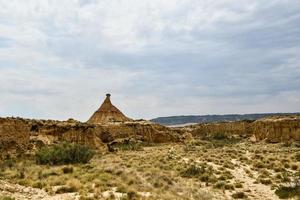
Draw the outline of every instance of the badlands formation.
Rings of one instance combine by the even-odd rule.
[[[133,120],[127,117],[117,108],[111,103],[110,96],[111,96],[110,94],[106,94],[106,97],[104,101],[100,107],[91,117],[88,121],[88,123],[97,124],[103,124],[111,122],[124,122],[133,121]]]
[[[177,142],[183,141],[186,136],[184,130],[172,129],[158,124],[154,124],[148,121],[135,121],[127,117],[117,108],[110,102],[110,94],[107,94],[104,101],[100,107],[91,117],[88,121],[84,123],[71,119],[66,121],[44,120],[40,120],[16,118],[0,118],[0,150],[2,153],[19,152],[23,152],[27,150],[34,149],[39,145],[49,145],[65,141],[75,143],[86,145],[97,149],[105,147],[105,143],[109,143],[117,139],[128,138],[144,142],[154,143]]]
[[[254,121],[247,121],[206,123],[177,128],[172,128],[153,123],[145,120],[133,120],[126,116],[116,107],[112,103],[108,93],[103,103],[87,122],[81,122],[71,119],[64,121],[27,119],[17,118],[0,118],[0,200],[5,199],[106,199],[241,199],[259,199],[300,198],[300,116],[290,116],[270,117]],[[52,162],[44,166],[34,157],[41,149],[65,143],[78,144],[92,149],[97,153],[89,163],[72,165],[56,165]]]

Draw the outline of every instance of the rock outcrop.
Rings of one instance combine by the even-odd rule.
[[[57,143],[64,141],[86,145],[90,146],[94,148],[101,148],[105,146],[102,142],[96,135],[95,130],[95,126],[90,124],[73,121],[65,121],[43,120],[33,120],[18,118],[0,118],[0,150],[2,153],[8,152],[12,153],[13,152],[18,153],[23,152],[29,149],[34,149],[41,146],[46,145]]]
[[[114,122],[114,123],[99,124],[83,123],[73,120],[64,121],[44,120],[33,120],[18,118],[0,118],[0,151],[5,152],[23,152],[29,149],[34,149],[39,146],[62,142],[63,141],[73,142],[90,146],[94,148],[101,149],[106,146],[105,143],[109,143],[117,139],[130,138],[139,141],[153,143],[178,142],[183,142],[193,137],[206,138],[210,138],[217,134],[223,134],[230,138],[249,138],[253,141],[282,142],[289,141],[300,141],[300,116],[292,116],[288,117],[267,118],[255,121],[247,121],[216,123],[200,124],[182,128],[171,128],[145,121]]]
[[[206,138],[210,138],[213,137],[218,134],[223,134],[228,137],[234,137],[243,138],[250,137],[252,133],[251,122],[253,121],[239,121],[237,122],[228,122],[208,123],[195,125],[191,126],[191,132],[194,137]]]
[[[106,146],[105,144],[113,141],[117,139],[131,138],[137,141],[153,143],[178,142],[185,140],[189,134],[179,129],[173,129],[144,120],[135,121],[127,117],[117,108],[110,102],[110,94],[106,94],[106,98],[101,106],[85,124],[78,121],[71,119],[67,121],[43,120],[35,120],[16,118],[0,118],[0,149],[2,152],[10,149],[26,151],[28,149],[32,150],[44,145],[49,145],[65,141],[75,143],[86,145],[95,148],[100,149]]]
[[[100,124],[83,123],[73,120],[64,121],[46,120],[35,120],[16,118],[0,118],[0,151],[4,152],[7,151],[23,152],[27,150],[33,150],[40,147],[40,146],[63,142],[64,141],[86,145],[98,149],[106,147],[105,143],[111,142],[117,139],[130,138],[143,142],[156,143],[175,142],[179,142],[184,140],[186,136],[182,130],[173,129],[146,121],[136,121],[116,123]]]
[[[39,144],[43,145],[47,145],[64,141],[86,145],[95,148],[102,148],[104,145],[100,139],[96,135],[95,130],[95,126],[86,123],[82,123],[74,120],[63,121],[43,120],[27,120],[27,123],[30,128],[30,141],[35,144],[36,147]]]
[[[126,138],[130,137],[144,142],[158,143],[173,142],[179,142],[185,139],[184,131],[178,129],[178,130],[170,128],[160,125],[156,124],[146,121],[131,121],[133,122],[119,123],[112,124],[106,125],[100,125],[96,126],[98,130],[96,131],[99,138],[105,143],[110,142],[116,139],[122,138]]]
[[[279,116],[275,117],[270,117],[254,121],[225,122],[221,123],[208,123],[195,125],[185,128],[192,133],[193,137],[210,138],[217,134],[223,134],[228,137],[243,138],[250,138],[250,140],[254,142],[261,141],[271,142],[273,143],[291,141],[300,141],[300,116]]]
[[[0,118],[0,152],[5,152],[3,153],[10,152],[16,152],[25,151],[28,147],[30,139],[29,127],[27,126],[26,122],[22,119],[4,118]]]
[[[88,123],[97,124],[104,124],[112,122],[119,122],[132,121],[131,119],[127,117],[117,108],[111,103],[110,96],[111,96],[110,94],[106,94],[106,98],[100,107],[91,117],[88,121]]]
[[[285,117],[272,117],[259,120],[255,121],[252,125],[252,130],[253,134],[251,138],[252,141],[259,141],[264,140],[268,142],[277,143],[277,142],[294,141],[300,141],[300,116],[287,116]]]

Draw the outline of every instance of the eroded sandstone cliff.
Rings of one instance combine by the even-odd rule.
[[[130,137],[139,140],[146,142],[160,143],[169,142],[179,142],[184,140],[186,136],[184,135],[185,131],[182,130],[169,128],[161,125],[156,124],[146,121],[132,121],[134,122],[118,123],[102,125],[96,125],[98,137],[104,142],[110,142],[114,140],[114,139]]]
[[[19,151],[23,151],[27,149],[29,144],[30,138],[29,128],[25,120],[18,118],[19,119],[7,118],[0,118],[0,152],[8,152],[8,151],[12,152]]]
[[[300,116],[288,116],[284,117],[272,117],[259,120],[255,121],[252,125],[252,136],[251,140],[254,141],[259,141],[264,140],[268,142],[275,142],[273,143],[288,141],[300,141]]]
[[[238,137],[243,138],[250,137],[252,133],[252,127],[251,129],[252,121],[239,121],[237,122],[227,122],[209,123],[194,125],[191,131],[192,135],[195,137],[206,138],[210,138],[218,134],[223,134],[228,137]]]
[[[171,128],[145,121],[136,121],[99,124],[82,123],[74,120],[63,121],[45,120],[33,120],[17,118],[0,118],[0,152],[23,152],[29,149],[33,149],[40,146],[67,141],[87,145],[99,149],[106,148],[105,144],[121,138],[132,138],[139,141],[154,143],[177,142],[183,142],[193,137],[204,137],[208,138],[216,134],[224,134],[228,137],[249,138],[253,141],[282,142],[287,141],[300,141],[300,116],[291,116],[287,117],[268,118],[252,122],[252,121],[229,122],[219,123],[200,124],[183,128]]]
[[[221,123],[210,123],[200,124],[189,127],[190,131],[194,137],[206,137],[208,138],[220,133],[224,134],[228,137],[250,138],[254,142],[260,141],[273,142],[275,143],[280,142],[292,141],[290,142],[300,141],[300,116],[278,116],[276,117],[270,117],[254,121],[225,122]]]
[[[137,121],[117,123],[108,123],[104,125],[98,124],[83,123],[73,120],[64,121],[44,120],[33,120],[17,118],[0,118],[0,142],[2,151],[12,150],[17,151],[37,148],[37,147],[65,141],[87,145],[99,149],[104,148],[106,143],[110,142],[116,139],[125,138],[133,138],[140,141],[147,142],[161,143],[166,142],[179,142],[185,139],[184,131],[173,129],[145,121]]]
[[[96,148],[101,148],[103,145],[102,141],[97,137],[96,138],[95,127],[92,125],[72,120],[64,121],[40,120],[27,120],[27,123],[30,128],[30,142],[38,144],[50,144],[57,143],[63,141],[71,142],[85,145],[90,146]]]
[[[110,100],[111,95],[110,94],[106,94],[106,97],[104,101],[98,110],[92,115],[88,121],[88,123],[97,124],[104,124],[114,122],[122,122],[133,121],[133,120],[124,115],[118,108],[111,103],[111,98]]]

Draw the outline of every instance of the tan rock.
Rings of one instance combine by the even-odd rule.
[[[169,128],[161,125],[151,123],[151,122],[145,123],[147,122],[137,122],[133,121],[131,122],[122,123],[118,124],[99,125],[98,124],[96,134],[103,142],[107,143],[119,138],[127,138],[129,137],[146,142],[160,143],[171,142],[177,142],[182,141],[183,137],[183,131]]]
[[[210,123],[200,124],[192,126],[194,128],[190,131],[194,137],[207,137],[209,138],[216,134],[222,133],[229,137],[240,137],[244,138],[246,137],[250,137],[252,133],[251,130],[251,122],[249,121],[239,121],[237,122],[226,122]]]
[[[300,141],[300,116],[288,116],[284,117],[270,117],[255,121],[252,126],[253,136],[253,140],[255,141],[259,141],[264,140],[268,142],[272,142],[274,143],[278,142],[293,141]]]
[[[105,124],[111,122],[119,122],[132,121],[131,119],[127,117],[117,108],[111,103],[110,96],[111,96],[110,94],[106,94],[106,98],[100,107],[91,117],[88,121],[88,123],[97,124]]]
[[[190,126],[189,128],[191,132],[194,137],[209,137],[215,134],[223,133],[229,137],[236,137],[249,138],[253,142],[264,141],[273,143],[291,141],[300,141],[300,116],[284,116],[286,117],[278,116],[270,117],[254,121],[255,122],[247,121],[231,122],[215,123],[197,124],[199,125]]]
[[[96,135],[95,130],[95,126],[90,124],[78,122],[60,121],[45,120],[47,121],[28,120],[30,121],[28,123],[31,128],[30,135],[30,139],[32,143],[38,143],[47,145],[64,141],[81,144],[100,149],[106,146],[102,142]]]
[[[59,143],[64,141],[86,145],[98,149],[106,149],[106,145],[104,144],[112,141],[116,139],[127,138],[133,138],[145,142],[157,143],[174,142],[179,142],[190,137],[181,130],[173,129],[146,121],[134,121],[117,123],[97,124],[83,123],[72,120],[65,121],[43,120],[35,120],[16,118],[0,118],[0,139],[1,149],[11,154],[11,152],[19,150],[25,151],[28,149],[33,150],[44,145],[50,145],[55,143]]]
[[[2,151],[2,155],[6,154],[8,152],[12,152],[16,153],[21,152],[26,150],[29,144],[30,136],[29,132],[29,128],[24,120],[20,119],[8,118],[0,118],[0,154]]]

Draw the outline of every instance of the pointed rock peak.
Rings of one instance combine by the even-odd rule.
[[[111,94],[106,94],[106,99],[104,100],[110,101]]]
[[[106,94],[106,97],[102,105],[105,104],[112,104],[110,99],[111,95],[112,94]]]
[[[100,107],[91,117],[88,121],[90,123],[99,124],[103,124],[111,122],[117,122],[132,121],[131,119],[127,117],[117,108],[112,104],[110,99],[111,95],[110,94],[106,94],[106,97],[104,101]]]

